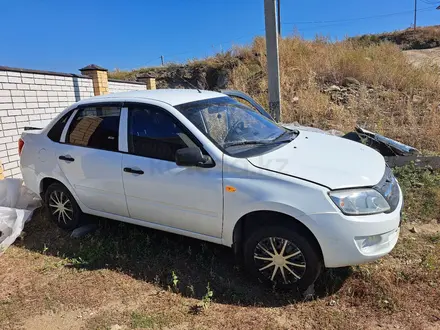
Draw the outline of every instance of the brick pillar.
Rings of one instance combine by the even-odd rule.
[[[80,69],[81,74],[91,77],[93,81],[94,93],[95,96],[100,95],[107,94],[109,93],[108,84],[108,70],[94,64],[92,64]]]
[[[137,81],[146,83],[146,88],[149,90],[155,90],[156,88],[156,81],[155,77],[150,74],[142,74],[136,77],[136,79]]]

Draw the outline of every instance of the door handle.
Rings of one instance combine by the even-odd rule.
[[[131,168],[126,168],[128,167],[124,168],[124,172],[135,174],[142,175],[144,174],[144,171],[140,170],[133,169]]]
[[[59,156],[59,159],[62,160],[69,162],[73,162],[75,159],[70,156]]]

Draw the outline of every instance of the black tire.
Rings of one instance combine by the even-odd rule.
[[[266,285],[283,289],[295,289],[305,290],[316,281],[321,272],[323,263],[319,249],[314,241],[310,238],[308,233],[295,226],[281,225],[272,225],[266,226],[264,225],[251,232],[244,242],[243,251],[244,263],[247,270],[256,278]],[[283,252],[283,246],[285,246],[283,256],[291,258],[275,259],[266,252],[271,252],[274,256],[272,243],[279,255]],[[268,266],[276,261],[279,265]],[[270,260],[261,260],[261,258],[272,259]],[[262,270],[261,269],[267,266],[267,268]],[[273,280],[271,279],[274,274]]]
[[[45,193],[45,203],[47,211],[51,220],[57,224],[61,228],[67,230],[72,230],[78,227],[80,224],[83,214],[71,193],[65,186],[59,183],[52,183],[47,189]],[[62,204],[64,204],[64,208],[59,209]],[[56,209],[55,205],[58,206]]]

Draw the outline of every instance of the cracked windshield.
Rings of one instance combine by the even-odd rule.
[[[195,126],[218,145],[225,149],[236,146],[251,145],[264,145],[279,142],[282,137],[281,141],[285,141],[284,136],[289,142],[296,132],[284,128],[250,108],[230,98],[220,98],[212,100],[200,101],[182,105],[177,107]]]

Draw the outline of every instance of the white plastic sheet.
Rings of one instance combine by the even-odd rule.
[[[0,181],[0,255],[19,237],[24,227],[24,225],[31,217],[34,210],[41,205],[41,201],[39,197],[24,186],[22,179],[12,179],[8,178]]]

